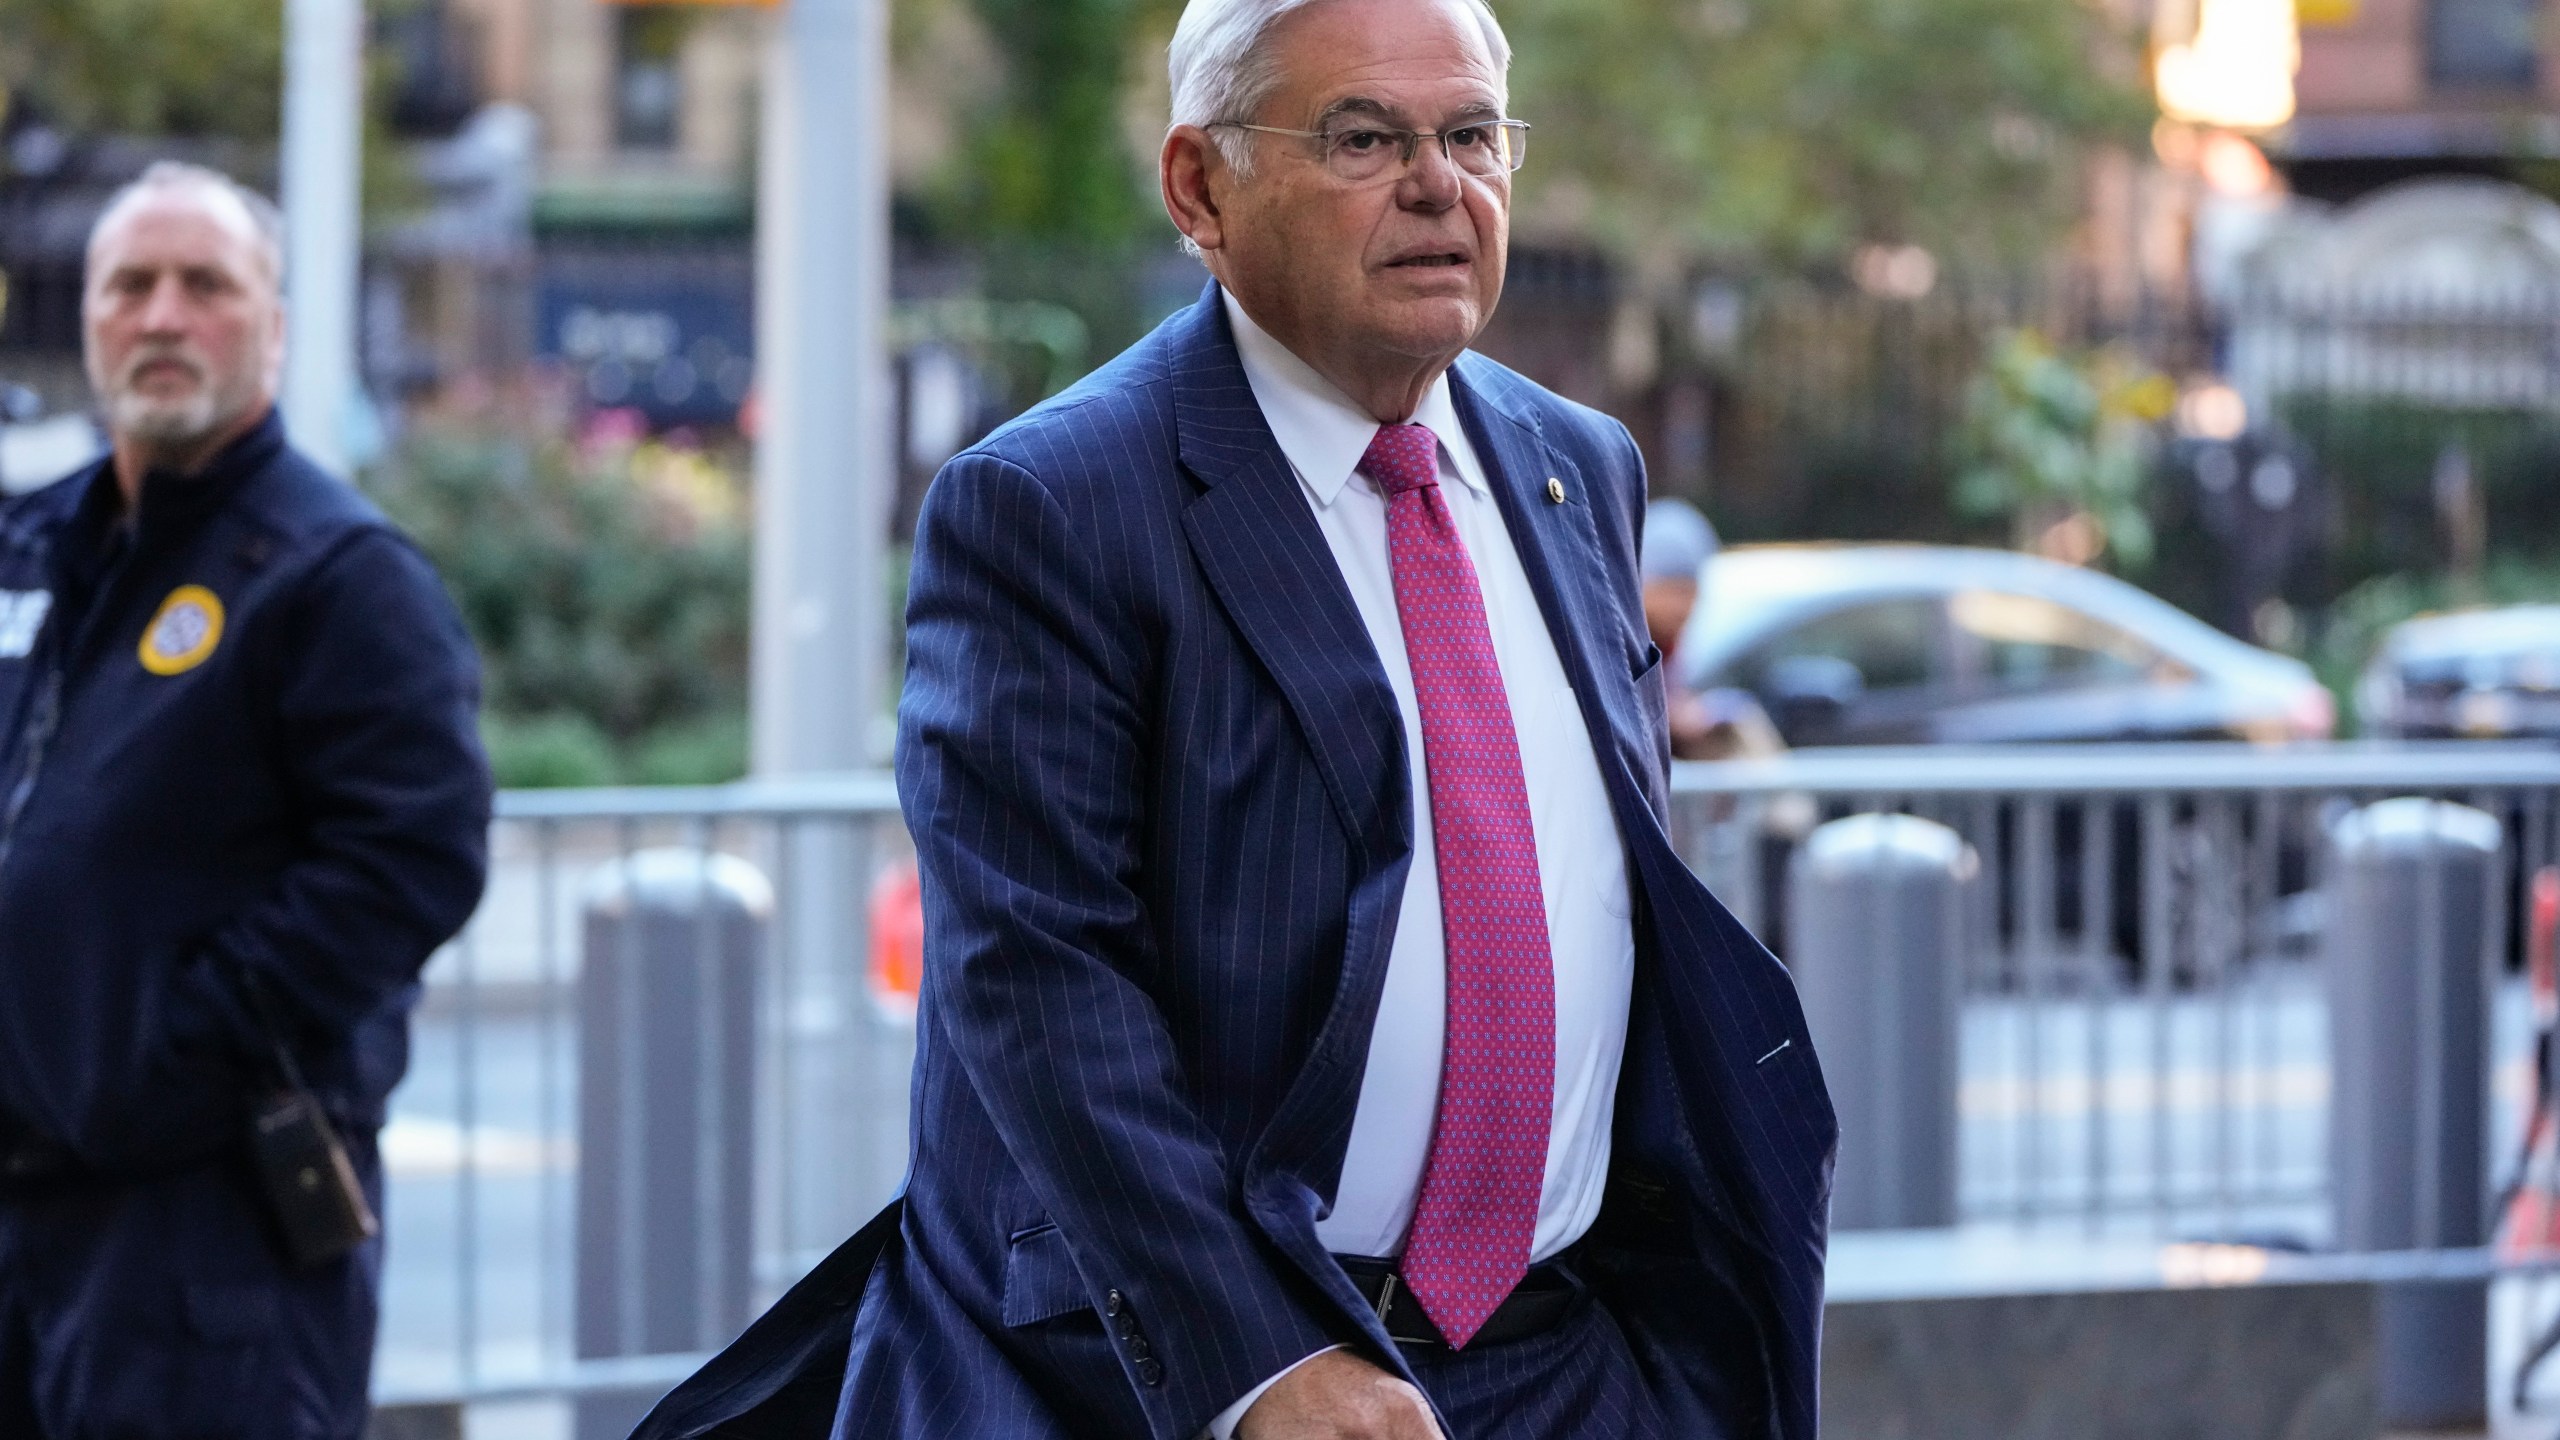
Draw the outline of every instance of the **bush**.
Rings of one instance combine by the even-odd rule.
[[[2538,410],[2440,406],[2380,397],[2345,395],[2298,395],[2285,398],[2278,407],[2281,426],[2310,445],[2329,481],[2336,507],[2326,569],[2337,594],[2373,580],[2442,568],[2461,559],[2451,552],[2433,486],[2439,463],[2451,448],[2466,454],[2473,475],[2487,555],[2529,561],[2548,556],[2557,542],[2546,518],[2550,477],[2560,466],[2560,424]]]
[[[503,784],[698,783],[732,779],[744,772],[749,612],[749,538],[742,467],[719,456],[656,443],[540,444],[501,434],[448,429],[421,431],[371,479],[371,490],[438,565],[483,653],[491,756]]]
[[[514,719],[495,713],[484,713],[481,732],[497,782],[505,788],[581,787],[613,784],[620,766],[613,742],[593,723],[573,713]]]
[[[2140,571],[2155,553],[2149,491],[2154,430],[2175,397],[2169,382],[2122,351],[2066,354],[2031,330],[2014,330],[2000,338],[1967,388],[1953,445],[1960,468],[1953,495],[1958,512],[1977,518],[1999,517],[2009,524],[2016,547],[2084,564],[2108,552],[2125,568]]]

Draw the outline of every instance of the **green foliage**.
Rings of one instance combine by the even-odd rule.
[[[1785,261],[1835,258],[1864,242],[1914,243],[1974,262],[2036,258],[2078,211],[2083,163],[2093,145],[2139,143],[2154,113],[2140,82],[2139,41],[2092,0],[1506,0],[1499,9],[1516,50],[1513,109],[1538,127],[1523,182],[1526,209],[1601,237],[1639,260],[1702,254]]]
[[[2449,447],[2459,447],[2467,457],[2484,511],[2486,548],[2490,555],[2560,560],[2560,534],[2550,523],[2551,477],[2560,470],[2560,427],[2547,412],[2529,408],[2456,407],[2366,395],[2334,394],[2285,396],[2276,406],[2279,423],[2311,448],[2335,505],[2327,575],[2334,595],[2376,577],[2441,568],[2452,559],[2432,488],[2437,466]]]
[[[2140,38],[2092,0],[1501,0],[1497,7],[1514,45],[1513,110],[1539,126],[1523,182],[1524,211],[1543,228],[1591,236],[1648,262],[1706,255],[1790,261],[1836,258],[1868,240],[1918,244],[1984,261],[2036,257],[2078,210],[2084,161],[2094,145],[2141,143],[2154,113],[2142,81]],[[951,235],[1108,250],[1157,232],[1146,168],[1122,138],[1120,101],[1139,54],[1161,63],[1149,44],[1181,9],[1177,0],[966,0],[1004,69],[964,121],[968,137],[938,185],[935,208]],[[945,0],[901,0],[901,27],[916,34]]]
[[[74,132],[225,141],[224,153],[200,157],[248,183],[262,185],[282,119],[283,0],[0,0],[0,119],[6,119],[13,87],[48,118]],[[368,57],[361,164],[365,208],[374,214],[415,203],[416,179],[390,136],[388,113],[400,72],[390,51],[378,49]],[[375,18],[413,6],[421,0],[370,0]]]
[[[1166,240],[1151,179],[1153,155],[1134,155],[1125,128],[1125,97],[1141,66],[1162,63],[1147,41],[1168,31],[1181,0],[895,0],[893,37],[924,91],[944,107],[957,138],[939,169],[900,197],[898,217],[903,234],[977,259],[983,297],[1001,311],[1062,314],[1089,341],[1073,346],[1078,361],[1120,350],[1157,317],[1146,312],[1135,255]],[[1026,406],[1059,388],[1059,377],[1013,364],[1002,362],[1015,403]]]
[[[232,137],[266,143],[276,135],[280,114],[283,4],[276,0],[0,0],[0,79],[20,88],[48,113],[75,130]]]
[[[709,715],[644,735],[629,751],[624,776],[633,783],[657,785],[716,782],[734,779],[746,773],[749,750],[749,721],[743,708]]]
[[[2108,548],[2128,567],[2138,569],[2150,560],[2154,542],[2147,495],[2153,429],[2175,398],[2170,382],[2118,353],[2065,356],[2032,330],[2015,330],[2000,338],[1966,393],[1961,421],[1954,438],[1960,468],[1954,500],[1963,514],[2010,519],[2022,548],[2032,548],[2056,526],[2084,517],[2096,526],[2085,553],[2064,558],[2087,559]]]
[[[610,737],[585,717],[572,714],[553,714],[520,719],[485,710],[480,731],[498,784],[506,788],[557,788],[602,786],[614,783],[620,770],[619,758]]]
[[[484,655],[492,755],[505,784],[702,781],[732,779],[744,771],[749,604],[749,534],[740,475],[704,456],[656,445],[601,447],[590,454],[485,435],[438,433],[413,441],[373,480],[373,492],[437,563]]]
[[[1138,167],[1121,132],[1119,107],[1139,22],[1151,0],[970,0],[1004,66],[1004,77],[969,123],[959,165],[947,176],[948,204],[973,237],[996,242],[1034,241],[1088,251],[1117,249],[1136,238],[1153,213]]]

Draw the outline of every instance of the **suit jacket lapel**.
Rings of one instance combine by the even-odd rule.
[[[1177,363],[1175,389],[1181,459],[1206,489],[1184,514],[1191,547],[1222,606],[1276,683],[1310,743],[1315,765],[1354,845],[1373,863],[1410,850],[1402,724],[1382,665],[1299,482],[1253,400],[1214,288],[1195,311],[1198,329]]]
[[[1487,477],[1568,678],[1582,705],[1592,741],[1607,771],[1613,753],[1622,776],[1642,795],[1642,756],[1627,754],[1633,699],[1631,678],[1643,638],[1617,617],[1619,609],[1605,590],[1608,574],[1582,473],[1569,457],[1545,441],[1532,412],[1509,408],[1466,357],[1452,368],[1452,393],[1461,421],[1489,471]],[[1563,501],[1553,500],[1550,483],[1562,486]],[[1622,830],[1633,822],[1622,813]]]
[[[1214,285],[1190,314],[1172,369],[1181,461],[1204,488],[1183,514],[1190,547],[1219,603],[1274,682],[1308,741],[1311,759],[1359,860],[1360,878],[1349,898],[1343,965],[1326,1018],[1306,1062],[1245,1165],[1246,1205],[1268,1236],[1356,1322],[1367,1313],[1315,1238],[1313,1197],[1333,1185],[1347,1141],[1412,848],[1411,800],[1402,722],[1382,664],[1294,471],[1269,431],[1241,367]]]
[[[1790,982],[1782,969],[1688,871],[1650,804],[1649,720],[1638,711],[1633,680],[1647,642],[1606,589],[1609,573],[1577,468],[1539,433],[1533,415],[1503,406],[1498,375],[1476,385],[1464,360],[1456,369],[1459,415],[1487,460],[1507,524],[1585,713],[1630,856],[1629,881],[1647,899],[1655,953],[1679,958],[1640,969],[1645,1022],[1678,1037],[1669,1065],[1690,1083],[1682,1110],[1691,1131],[1715,1131],[1727,1141],[1713,1155],[1719,1174],[1695,1177],[1711,1202],[1727,1180],[1758,1196],[1756,1223],[1735,1233],[1780,1260],[1782,1273],[1819,1284],[1822,1219],[1833,1130],[1826,1095]],[[1565,486],[1563,504],[1543,493],[1551,476]],[[1631,1043],[1630,1064],[1644,1063],[1643,1046]],[[1818,1313],[1818,1303],[1806,1302],[1789,1313]],[[1799,1335],[1799,1354],[1809,1355],[1813,1340]],[[1642,1118],[1621,1109],[1622,1125]]]

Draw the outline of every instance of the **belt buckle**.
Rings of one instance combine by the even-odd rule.
[[[1436,1343],[1425,1337],[1412,1337],[1397,1335],[1393,1330],[1390,1318],[1396,1307],[1400,1285],[1400,1274],[1391,1268],[1385,1275],[1378,1298],[1373,1307],[1376,1317],[1392,1343],[1398,1346],[1429,1349]]]

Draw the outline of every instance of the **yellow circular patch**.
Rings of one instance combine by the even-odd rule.
[[[184,585],[170,592],[145,630],[137,652],[144,668],[155,675],[173,676],[194,668],[211,654],[220,641],[224,625],[224,609],[218,597],[200,585]]]

